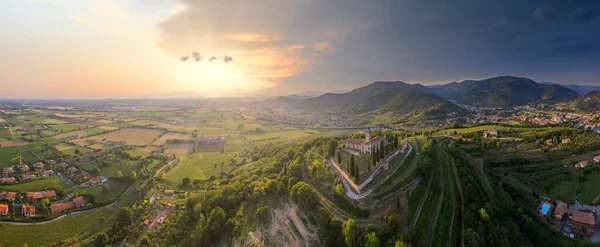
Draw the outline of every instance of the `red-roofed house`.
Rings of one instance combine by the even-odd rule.
[[[39,199],[50,198],[54,199],[56,198],[56,194],[55,190],[51,190],[47,191],[29,192],[26,193],[26,198],[29,200],[35,200]]]
[[[2,178],[0,179],[0,183],[4,184],[7,183],[15,183],[16,181],[14,177],[10,177],[8,178]]]
[[[359,151],[364,154],[369,155],[371,154],[371,151],[376,149],[380,146],[382,141],[384,142],[384,146],[387,142],[387,141],[385,137],[380,135],[373,138],[371,138],[371,132],[372,131],[368,130],[365,133],[365,140],[356,139],[352,139],[346,140],[346,147]]]
[[[36,179],[36,176],[33,174],[24,174],[21,176],[21,180],[24,182],[34,180]]]
[[[104,181],[101,176],[97,176],[90,179],[90,185],[94,185],[103,183]]]
[[[73,202],[65,202],[61,203],[52,203],[51,206],[51,211],[53,214],[63,212],[71,209],[75,207],[75,203]]]
[[[89,178],[90,180],[91,174],[87,172],[82,172],[84,173],[78,174],[75,176],[74,180],[80,183],[82,183],[88,180]]]
[[[37,162],[33,164],[33,167],[36,169],[42,169],[44,166],[45,165],[41,162]]]
[[[48,177],[54,174],[54,171],[52,170],[45,170],[41,172],[41,175],[44,177]]]
[[[8,216],[9,206],[8,204],[0,204],[0,215],[6,216],[7,214]]]
[[[3,176],[8,176],[6,177],[14,175],[15,171],[11,168],[3,168],[2,173]]]
[[[78,169],[74,167],[69,167],[68,169],[67,167],[67,172],[72,175],[73,174],[79,171],[78,170]]]
[[[567,144],[571,142],[571,139],[570,138],[566,138],[561,140],[561,144]]]
[[[594,232],[595,220],[595,216],[590,212],[577,211],[573,211],[572,217],[571,218],[572,222],[571,229],[581,233],[586,233],[593,234]]]
[[[0,192],[0,200],[5,199],[15,199],[16,197],[16,192]]]
[[[36,210],[35,205],[31,205],[24,204],[21,208],[21,212],[23,216],[34,216],[36,214]]]
[[[589,161],[588,160],[584,160],[582,161],[581,161],[576,164],[575,163],[575,168],[584,168],[588,165]]]
[[[20,172],[24,173],[29,172],[30,169],[29,166],[25,165],[18,165],[17,168]]]
[[[79,196],[75,198],[74,197],[73,202],[75,207],[80,208],[85,206],[85,201],[83,197],[81,196]]]

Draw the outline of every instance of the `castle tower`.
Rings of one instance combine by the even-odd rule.
[[[369,141],[371,138],[371,132],[372,131],[368,130],[366,131],[365,132],[365,141]]]

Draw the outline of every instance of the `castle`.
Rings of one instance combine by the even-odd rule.
[[[371,134],[372,134],[370,130],[366,130],[365,133],[365,138],[364,140],[358,139],[352,139],[346,140],[346,147],[352,149],[356,150],[363,154],[367,155],[371,155],[371,152],[376,149],[380,147],[382,141],[387,142],[386,138],[382,135],[371,138]]]

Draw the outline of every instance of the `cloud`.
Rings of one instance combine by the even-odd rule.
[[[228,63],[233,61],[233,58],[231,56],[225,55],[223,59],[224,62],[227,63]]]
[[[587,22],[592,20],[596,18],[600,15],[600,11],[596,10],[585,10],[580,8],[572,12],[571,17],[572,20],[576,22]]]
[[[93,17],[94,16],[90,14],[85,12],[81,12],[71,17],[71,20],[77,22],[82,23],[90,21]]]
[[[186,62],[189,58],[189,56],[185,55],[187,56],[183,56],[179,59],[183,62]]]
[[[541,7],[534,10],[534,12],[532,14],[533,17],[543,22],[548,21],[552,19],[556,16],[556,12],[552,8],[548,7]]]
[[[215,56],[213,56],[209,58],[208,61],[210,62],[215,60],[218,58]]]
[[[201,54],[197,52],[193,52],[192,55],[193,59],[194,57],[195,62],[198,62],[202,60],[202,58]]]
[[[281,34],[259,33],[243,33],[239,34],[230,34],[225,36],[225,38],[233,41],[244,42],[270,42],[279,41],[283,40],[283,35]]]

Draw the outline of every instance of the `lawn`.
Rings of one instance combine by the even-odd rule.
[[[153,143],[151,144],[157,146],[164,145],[167,141],[168,140],[173,140],[177,139],[182,140],[192,140],[194,139],[192,135],[191,134],[177,133],[169,132],[164,134]]]
[[[203,153],[195,153],[185,156],[181,156],[178,165],[171,169],[166,174],[166,179],[175,183],[181,183],[182,178],[187,177],[191,178],[192,180],[196,178],[206,178],[212,175],[217,175],[222,171],[229,172],[232,168],[228,163],[228,161],[235,157],[235,153],[228,153],[222,154],[219,152],[207,152]],[[214,167],[215,163],[217,165],[216,170]],[[224,165],[220,165],[224,162]]]
[[[105,207],[88,212],[66,216],[62,219],[44,224],[30,225],[16,225],[0,224],[0,231],[3,237],[0,238],[0,245],[7,246],[22,246],[25,242],[30,246],[52,246],[59,245],[60,242],[89,237],[105,228],[111,226],[118,211],[117,207]],[[101,220],[104,217],[106,221]]]
[[[141,146],[145,146],[150,144],[157,138],[162,135],[164,131],[155,129],[128,128],[124,128],[116,131],[94,136],[87,138],[92,140],[99,141],[104,140],[119,141],[123,141],[129,144]]]
[[[66,184],[57,176],[51,176],[51,177],[43,179],[34,180],[34,181],[10,185],[6,184],[0,184],[0,190],[15,191],[39,191],[44,190],[48,188],[62,188],[66,192],[72,191],[74,188]]]
[[[102,189],[103,185],[99,185],[90,187],[81,187],[79,190],[79,194],[91,194],[94,198],[97,203],[103,203],[115,200],[130,186],[130,183],[114,180],[110,180],[105,183],[110,188],[106,194],[102,193]]]
[[[371,165],[370,169],[373,171],[377,168],[373,167],[372,164],[371,156],[361,154],[360,156],[354,156],[355,163],[358,167],[360,172],[360,177],[359,175],[360,180],[359,183],[367,179],[370,176],[369,167],[367,166]],[[351,158],[351,154],[343,150],[341,152],[342,161],[340,165],[343,170],[347,173],[349,174],[349,171],[345,168],[350,164]],[[337,161],[337,153],[335,157],[336,163]]]
[[[7,167],[13,165],[18,164],[18,160],[14,161],[11,161],[11,159],[15,158],[19,153],[23,153],[24,155],[25,156],[28,149],[34,149],[41,146],[37,143],[31,143],[29,144],[20,146],[6,147],[0,147],[0,166],[3,167]]]

